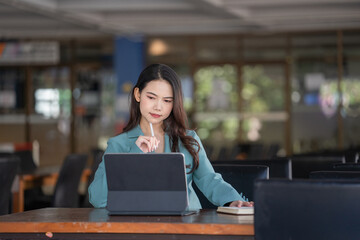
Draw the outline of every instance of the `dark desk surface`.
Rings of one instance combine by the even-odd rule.
[[[55,233],[112,233],[135,234],[169,234],[176,235],[180,234],[191,235],[213,235],[250,236],[254,236],[253,215],[246,215],[240,216],[218,213],[214,210],[202,210],[200,213],[187,216],[108,216],[106,209],[81,208],[46,208],[36,210],[0,216],[0,233],[44,233],[48,232]]]

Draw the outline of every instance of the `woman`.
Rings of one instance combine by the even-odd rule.
[[[156,153],[171,152],[182,152],[185,156],[186,168],[188,169],[187,178],[189,201],[189,209],[201,209],[201,205],[197,196],[192,187],[192,181],[194,181],[198,187],[211,202],[218,206],[228,205],[234,207],[249,206],[253,206],[253,202],[248,202],[232,187],[222,179],[221,175],[215,173],[207,157],[200,140],[195,131],[186,129],[187,117],[183,107],[181,83],[176,73],[169,67],[163,64],[153,64],[144,69],[140,75],[137,82],[132,91],[130,109],[130,118],[122,133],[115,137],[109,139],[107,148],[105,153],[145,153],[155,151]],[[102,161],[97,170],[93,181],[89,187],[89,199],[91,204],[95,207],[106,207],[107,203],[107,187],[104,161]]]

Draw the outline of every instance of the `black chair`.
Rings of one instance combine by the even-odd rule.
[[[23,150],[21,151],[17,151],[13,153],[16,156],[20,159],[20,172],[23,174],[30,173],[34,172],[37,168],[37,166],[34,161],[33,156],[33,152],[30,150]],[[27,202],[31,201],[37,198],[37,196],[44,196],[43,190],[42,190],[41,186],[37,186],[30,189],[26,189],[24,192],[25,206],[27,205]]]
[[[359,158],[359,154],[358,149],[347,149],[345,150],[329,150],[312,152],[308,153],[297,154],[294,156],[312,156],[331,157],[344,157],[346,163],[355,163],[357,162]]]
[[[89,187],[94,178],[95,174],[96,171],[102,159],[104,152],[103,150],[98,149],[93,151],[93,160],[91,166],[91,173],[88,179],[88,181],[85,196],[81,196],[83,197],[83,200],[81,200],[81,206],[84,207],[88,207],[88,208],[92,207],[92,206],[89,201],[88,187]]]
[[[348,163],[357,163],[359,159],[359,152],[355,151],[357,150],[351,151],[353,150],[347,150],[349,151],[345,151],[344,155],[345,157],[345,161]]]
[[[33,200],[25,209],[27,210],[40,208],[47,207],[79,207],[79,199],[80,195],[78,191],[79,186],[81,177],[87,161],[87,155],[83,154],[71,154],[67,155],[62,165],[56,184],[53,196],[41,196],[37,199]]]
[[[213,165],[215,172],[220,173],[225,181],[234,187],[238,192],[243,194],[249,201],[253,201],[253,192],[254,184],[255,180],[260,179],[269,179],[269,168],[266,166],[247,165],[241,166],[243,165],[227,165],[221,164],[223,165]],[[196,184],[193,184],[193,187],[199,199],[203,209],[214,209],[218,207],[214,205],[204,196],[204,194],[197,188]]]
[[[56,184],[55,189],[52,205],[54,207],[79,207],[79,195],[78,190],[82,173],[85,168],[87,160],[87,155],[83,154],[71,154],[66,157],[59,174],[59,177]]]
[[[238,144],[234,146],[231,150],[231,154],[229,156],[230,158],[235,159],[267,159],[274,158],[276,157],[280,147],[279,144],[275,144],[275,143],[267,145],[268,144],[256,143],[241,143],[243,144]]]
[[[358,152],[357,151],[354,155],[353,160],[355,163],[358,163],[360,158],[360,153]]]
[[[11,157],[4,158],[6,157],[0,157],[0,194],[0,215],[8,214],[12,212],[10,210],[11,188],[15,177],[19,170],[20,161],[18,158],[11,156]]]
[[[288,158],[282,158],[278,157],[280,158],[267,159],[247,160],[223,160],[210,162],[214,165],[215,163],[216,165],[225,164],[247,165],[261,165],[268,166],[269,168],[269,177],[270,179],[275,178],[284,178],[291,179],[292,177],[292,163],[290,159]]]
[[[339,164],[334,164],[333,166],[333,170],[340,171],[360,171],[360,163],[337,163]]]
[[[99,165],[102,160],[103,154],[104,154],[104,150],[98,149],[96,149],[92,151],[93,159],[91,166],[91,175],[90,175],[88,180],[89,184],[91,183],[94,177],[96,171]]]
[[[21,151],[17,151],[12,153],[6,152],[2,152],[0,153],[0,157],[6,157],[6,158],[14,156],[18,158],[20,161],[20,172],[24,174],[24,173],[28,173],[34,171],[37,167],[35,163],[32,155],[32,151],[28,150],[25,150]]]
[[[360,182],[360,171],[314,171],[316,172],[311,172],[309,176],[310,179],[323,179],[344,180],[359,180]]]
[[[293,178],[303,178],[305,179],[309,177],[310,172],[317,171],[322,171],[331,170],[333,169],[333,165],[339,163],[345,163],[345,157],[343,156],[293,156],[292,158],[291,156],[292,166],[292,174]]]
[[[209,144],[204,144],[204,148],[208,158],[211,159],[213,158],[214,150],[214,146]]]
[[[360,182],[313,180],[304,179],[300,180],[260,180],[255,183],[255,210],[254,219],[255,237],[257,240],[272,239],[283,240],[294,239],[292,240],[303,239],[311,240],[320,239],[334,240],[342,239],[347,240],[358,239],[360,235],[360,230],[358,223],[360,208]]]
[[[260,143],[256,144],[250,144],[250,146],[249,151],[246,158],[249,159],[260,159],[264,157],[266,150],[264,149],[266,149],[265,145]]]
[[[227,146],[221,146],[216,157],[214,158],[218,160],[221,159],[225,159],[223,158],[227,159],[229,155],[229,150]]]
[[[35,164],[32,153],[32,151],[26,150],[22,151],[18,151],[14,152],[14,155],[18,157],[20,160],[20,168],[22,173],[25,173],[34,171],[37,167]]]
[[[7,157],[14,157],[19,160],[19,173],[24,174],[31,173],[35,171],[37,167],[35,163],[32,155],[32,151],[28,150],[21,150],[23,151],[7,152],[2,152],[1,151],[0,156]],[[26,189],[24,192],[25,209],[40,197],[40,196],[45,197],[45,196],[41,187],[42,186],[34,186],[34,187],[30,189]]]

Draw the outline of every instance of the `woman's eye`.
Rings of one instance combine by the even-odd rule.
[[[151,96],[148,96],[148,98],[152,100],[153,99],[155,98]]]
[[[171,103],[173,101],[171,100],[165,100],[166,103]]]

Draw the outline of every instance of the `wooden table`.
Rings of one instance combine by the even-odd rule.
[[[41,209],[0,216],[0,239],[6,238],[17,239],[50,239],[48,235],[54,239],[78,239],[82,238],[89,239],[204,239],[254,239],[254,234],[253,215],[244,215],[240,216],[234,215],[217,213],[215,210],[203,210],[196,214],[185,216],[109,216],[106,209],[80,208],[45,208]]]
[[[24,211],[24,190],[29,189],[39,186],[54,186],[56,183],[61,166],[50,166],[48,167],[42,167],[38,168],[32,172],[17,175],[12,191],[13,193],[13,212],[15,213]],[[92,171],[87,167],[83,172],[81,179],[82,182],[86,182]]]

